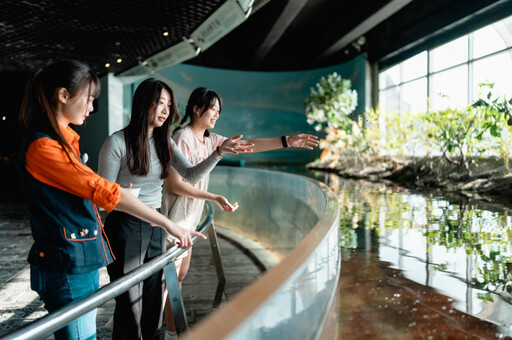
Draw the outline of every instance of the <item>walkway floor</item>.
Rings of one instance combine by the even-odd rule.
[[[29,268],[26,261],[27,253],[32,243],[27,213],[23,203],[10,203],[0,202],[0,336],[13,330],[46,314],[41,302],[36,294],[30,289],[29,276]],[[191,327],[212,311],[212,306],[215,296],[217,285],[217,279],[208,241],[199,241],[194,247],[191,267],[188,275],[183,284],[182,291],[188,322]],[[219,246],[221,253],[227,282],[225,290],[228,300],[256,279],[261,273],[260,267],[251,260],[245,253],[223,238],[219,238]],[[98,327],[98,339],[111,340],[111,317],[114,306],[114,301],[110,301],[98,309],[97,323]],[[100,272],[100,285],[108,284],[108,276],[104,268]],[[223,302],[227,301],[224,296]]]

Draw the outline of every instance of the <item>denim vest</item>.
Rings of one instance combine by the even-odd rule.
[[[41,182],[34,178],[26,168],[25,154],[30,144],[38,138],[52,138],[44,133],[30,133],[23,142],[17,160],[17,170],[24,192],[26,204],[29,212],[32,234],[35,242],[31,248],[28,257],[28,262],[40,268],[55,272],[78,273],[83,273],[98,269],[114,261],[108,241],[104,235],[103,226],[96,208],[92,202]]]

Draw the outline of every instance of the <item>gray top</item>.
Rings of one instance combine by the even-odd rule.
[[[98,171],[99,175],[112,182],[120,183],[121,187],[125,187],[132,182],[133,188],[141,188],[139,198],[143,202],[152,207],[157,208],[161,208],[162,192],[161,165],[155,150],[154,141],[152,136],[150,136],[150,146],[151,162],[149,173],[145,176],[132,175],[129,170],[126,154],[126,145],[123,131],[117,131],[106,139],[100,151],[98,165]],[[204,176],[210,172],[220,160],[212,153],[206,160],[194,166],[189,162],[176,145],[171,138],[171,146],[174,152],[171,165],[184,179],[193,184],[197,183]]]

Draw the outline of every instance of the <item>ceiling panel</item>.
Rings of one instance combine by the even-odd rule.
[[[512,0],[414,0],[255,0],[252,13],[247,20],[208,49],[187,62],[204,66],[237,69],[274,71],[295,70],[323,67],[344,62],[362,53],[366,53],[370,61],[389,60],[396,61],[401,54],[441,43],[451,37],[444,32],[463,32],[461,28],[497,19],[512,13]],[[0,72],[28,72],[59,59],[71,58],[85,61],[100,75],[110,72],[118,74],[131,68],[153,55],[182,41],[223,4],[223,0],[179,0],[120,1],[77,0],[69,1],[3,0],[0,13]]]

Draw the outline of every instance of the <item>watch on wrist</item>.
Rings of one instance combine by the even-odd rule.
[[[220,151],[220,147],[218,145],[216,149],[216,150],[219,156],[222,157],[224,154]]]
[[[288,140],[288,136],[283,136],[285,135],[281,136],[281,141],[284,148],[285,148],[289,147]]]

